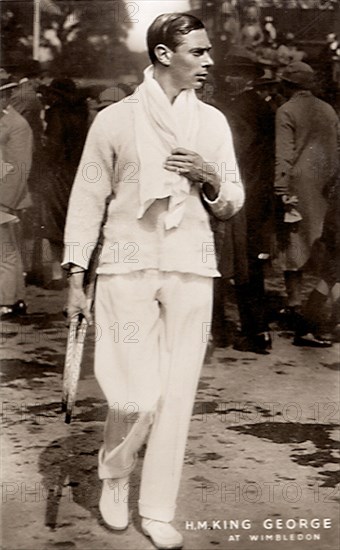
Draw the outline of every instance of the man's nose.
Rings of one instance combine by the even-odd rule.
[[[215,64],[212,58],[208,52],[206,52],[204,56],[203,63],[202,63],[204,67],[209,67]]]

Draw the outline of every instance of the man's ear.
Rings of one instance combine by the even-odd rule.
[[[171,62],[173,51],[165,45],[163,44],[159,44],[154,48],[154,53],[159,63],[160,63],[165,66],[169,66]]]

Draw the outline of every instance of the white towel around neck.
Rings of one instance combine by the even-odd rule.
[[[187,178],[165,169],[163,165],[166,159],[174,148],[181,147],[195,151],[199,126],[199,103],[194,90],[183,90],[176,98],[172,105],[159,83],[153,78],[153,65],[144,70],[144,80],[135,94],[133,105],[136,142],[140,165],[139,196],[140,200],[140,206],[137,216],[140,220],[146,211],[155,200],[170,197],[168,211],[165,220],[165,229],[177,228],[183,217],[185,209],[185,201],[190,191],[190,184]]]

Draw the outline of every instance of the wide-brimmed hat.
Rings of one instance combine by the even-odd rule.
[[[311,66],[306,63],[299,61],[295,61],[297,62],[293,62],[283,69],[281,75],[281,79],[286,82],[291,83],[299,87],[308,88],[312,86],[314,81],[314,71]]]
[[[262,65],[259,61],[255,54],[249,50],[243,47],[239,46],[233,46],[228,52],[225,58],[224,62],[224,66],[234,72],[238,69],[252,69],[257,71],[259,77],[264,73],[264,69]]]
[[[280,82],[278,79],[274,78],[264,77],[260,77],[262,78],[258,78],[253,81],[252,85],[254,88],[258,88],[260,89],[264,87],[272,86],[276,85]]]
[[[123,89],[118,86],[113,86],[104,90],[99,94],[98,101],[97,109],[100,110],[104,108],[125,98],[127,94],[123,90]]]
[[[8,81],[0,85],[0,92],[2,91],[9,90],[18,86],[18,83],[12,81]]]

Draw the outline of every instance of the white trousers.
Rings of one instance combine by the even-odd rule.
[[[104,432],[104,443],[99,453],[99,475],[100,479],[125,477],[130,474],[135,465],[138,450],[149,434],[143,465],[139,504],[140,516],[163,521],[171,521],[174,515],[191,415],[201,368],[204,359],[211,317],[212,301],[212,278],[174,272],[160,272],[156,270],[145,270],[122,275],[99,275],[96,293],[96,321],[98,330],[95,356],[95,375],[108,401],[109,409]]]

